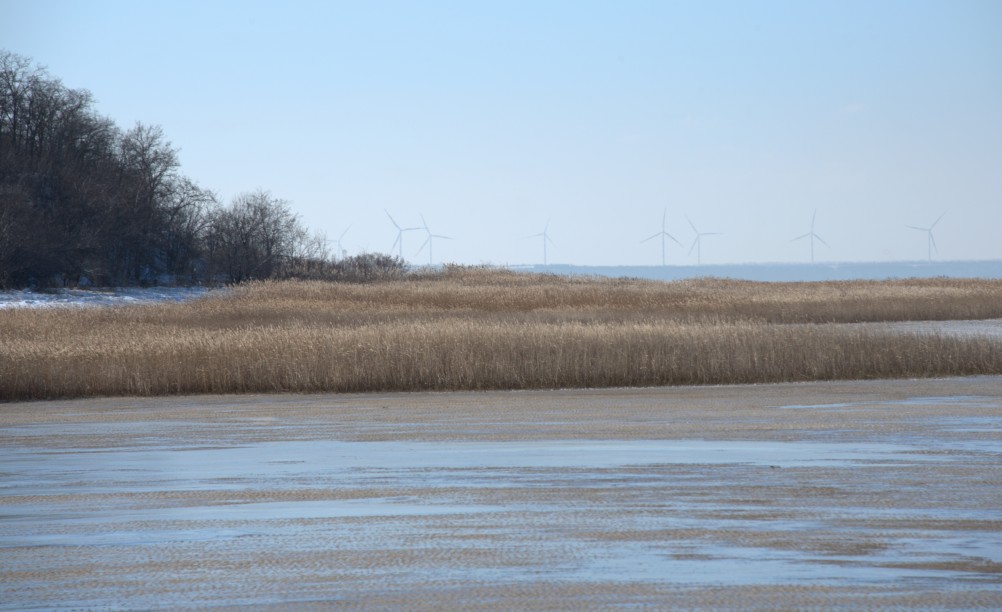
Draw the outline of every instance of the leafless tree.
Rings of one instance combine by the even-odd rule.
[[[214,271],[223,274],[229,281],[238,282],[249,279],[258,279],[285,275],[295,258],[306,246],[307,236],[298,219],[290,210],[288,202],[274,197],[266,191],[259,191],[238,195],[229,207],[215,210],[210,218],[207,240],[207,252]]]

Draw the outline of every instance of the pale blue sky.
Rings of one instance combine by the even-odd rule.
[[[926,257],[926,236],[904,225],[926,226],[946,212],[935,233],[940,259],[1000,259],[1002,254],[1002,5],[998,0],[654,2],[396,2],[102,1],[0,0],[0,47],[31,58],[70,87],[90,89],[100,111],[125,128],[137,121],[160,125],[180,152],[183,172],[227,201],[240,192],[263,188],[289,201],[307,225],[336,238],[350,225],[342,244],[350,251],[388,251],[396,236],[384,207],[403,225],[420,225],[422,212],[433,231],[456,239],[435,241],[435,262],[541,263],[540,233],[549,219],[549,262],[600,265],[658,264],[661,257],[659,241],[639,242],[659,230],[663,209],[668,208],[668,230],[686,247],[669,246],[668,263],[696,263],[687,214],[701,231],[723,232],[703,241],[703,263],[806,261],[810,245],[790,240],[806,231],[817,208],[818,261],[920,260]],[[424,237],[416,231],[405,236],[404,258],[427,263],[427,252],[415,254]]]

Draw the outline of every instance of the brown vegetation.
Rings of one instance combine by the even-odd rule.
[[[990,374],[1002,374],[1002,344],[996,339],[922,335],[844,325],[857,322],[1002,318],[1002,281],[942,279],[873,282],[767,283],[706,279],[667,283],[637,280],[568,278],[453,266],[442,273],[367,284],[292,281],[251,283],[221,295],[188,303],[110,308],[0,311],[0,400],[102,395],[306,391],[428,390],[672,385]]]

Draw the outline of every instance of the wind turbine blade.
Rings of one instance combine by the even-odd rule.
[[[448,236],[442,235],[431,234],[430,237],[443,239],[447,239],[452,240],[453,238]]]
[[[934,251],[938,254],[938,248],[935,241],[934,236],[933,237],[931,230],[929,233],[929,239]]]
[[[414,254],[416,255],[420,254],[423,250],[429,243],[431,239],[430,235],[421,246],[417,252]]]
[[[673,241],[680,246],[684,248],[684,244],[683,246],[676,238],[669,234],[665,233],[665,236],[669,238]]]
[[[791,240],[790,242],[796,241],[811,236],[811,233],[807,233],[792,239]]]
[[[697,235],[697,236],[701,234],[700,233],[696,227],[692,222],[690,218],[686,215],[686,219],[692,229]]]
[[[351,225],[349,225],[339,237],[338,240],[339,243],[351,228]]]
[[[390,249],[391,252],[396,248],[401,241],[401,235],[399,232],[398,235],[396,239]]]
[[[548,235],[544,235],[544,239],[550,243],[555,245],[555,243]]]
[[[662,235],[661,234],[660,232],[651,236],[640,241],[642,243],[643,243],[658,237]]]
[[[397,229],[402,231],[402,229],[388,212],[384,207],[384,211],[389,218],[393,224]]]
[[[936,220],[929,228],[930,231],[936,226],[946,213],[945,212],[939,216]]]
[[[423,229],[430,232],[430,229],[429,231],[428,226],[424,217],[423,218],[423,214],[420,214],[421,219],[423,224]]]
[[[815,234],[814,233],[814,238],[815,238],[820,242],[826,246],[830,248],[830,245],[824,241],[821,237]]]
[[[925,232],[929,231],[930,228],[922,228],[910,225],[906,225],[907,228],[910,228],[916,230]]]
[[[686,256],[691,255],[691,254],[696,247],[699,241],[699,237],[697,234],[697,237],[693,242]]]

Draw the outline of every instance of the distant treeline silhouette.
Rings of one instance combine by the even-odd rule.
[[[220,205],[215,194],[182,174],[176,150],[160,128],[139,123],[125,131],[95,111],[93,96],[86,90],[68,88],[26,57],[0,50],[0,287],[12,287],[90,284],[103,286],[165,283],[238,282],[253,279],[298,277],[358,280],[389,275],[403,269],[403,262],[393,257],[369,254],[334,262],[323,235],[310,235],[285,201],[260,190],[239,195],[227,206]]]

